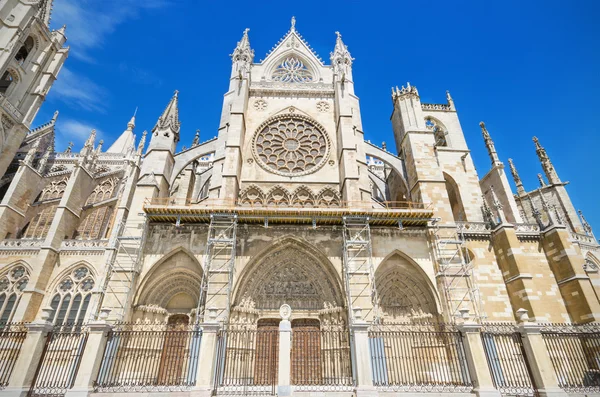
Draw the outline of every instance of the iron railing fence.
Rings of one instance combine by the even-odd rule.
[[[216,394],[263,395],[275,395],[278,378],[279,329],[244,329],[228,326],[219,331],[217,345],[217,367],[215,373],[215,390]]]
[[[180,391],[189,390],[195,383],[198,370],[198,362],[202,331],[197,325],[169,325],[164,323],[146,324],[122,323],[115,326],[107,336],[107,341],[102,361],[94,388],[95,392],[140,392],[163,391]]]
[[[71,389],[75,380],[88,337],[88,331],[87,327],[81,324],[64,324],[56,327],[48,333],[42,355],[37,367],[33,382],[29,392],[29,396],[59,397],[64,396],[67,391]]]
[[[23,323],[0,323],[0,390],[6,388],[21,350],[22,346],[27,334],[27,330]]]
[[[579,393],[583,394],[600,393],[600,323],[575,325],[565,324],[548,324],[543,326],[542,335],[561,388],[570,393]]]
[[[349,330],[345,328],[328,330],[312,329],[296,329],[292,326],[291,371],[291,383],[296,391],[352,391],[355,384],[353,376],[352,367]]]
[[[470,392],[473,388],[472,381],[470,377],[461,333],[453,326],[446,324],[414,324],[385,324],[373,325],[369,331],[369,344],[371,353],[372,373],[375,388],[385,391],[418,392]]]
[[[506,323],[488,323],[483,325],[481,335],[486,357],[494,385],[499,392],[504,395],[519,396],[537,396],[537,389],[533,381],[531,370],[528,363],[521,335],[514,324]]]

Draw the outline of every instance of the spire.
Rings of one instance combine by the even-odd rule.
[[[38,16],[46,26],[49,26],[51,18],[51,14],[53,9],[53,0],[40,0],[39,4],[38,2],[39,7]]]
[[[135,126],[135,120],[136,116],[134,114],[128,123],[126,129],[112,145],[107,149],[106,153],[120,153],[125,154],[134,145],[135,137],[133,133]]]
[[[102,140],[100,140],[98,145],[95,151],[96,154],[99,155],[101,153],[103,144],[104,144],[104,141]]]
[[[526,194],[523,184],[514,165],[513,160],[509,158],[508,160],[510,168],[511,173],[517,189],[517,192],[518,196],[522,196]]]
[[[503,165],[499,159],[495,147],[494,143],[489,133],[486,128],[485,124],[483,121],[479,123],[480,128],[481,126],[482,133],[487,150],[493,166]]]
[[[581,220],[582,225],[584,230],[588,236],[593,236],[592,229],[591,225],[588,223],[583,214],[581,210],[578,210],[578,213]]]
[[[350,77],[352,63],[354,59],[351,55],[347,47],[342,40],[342,35],[337,30],[335,33],[337,37],[335,45],[334,50],[330,55],[331,64],[334,70],[334,73],[338,75],[341,79]]]
[[[254,51],[251,49],[249,39],[248,33],[250,29],[246,28],[243,33],[242,39],[238,42],[236,47],[231,55],[230,55],[234,64],[238,63],[238,66],[243,66],[247,68],[253,61],[254,57]]]
[[[492,200],[492,204],[498,215],[498,220],[499,224],[503,224],[507,223],[502,204],[498,198],[493,187],[494,186],[490,186],[490,192]]]
[[[159,118],[157,123],[152,131],[156,135],[158,134],[158,130],[166,130],[170,129],[175,135],[175,142],[179,142],[179,136],[180,126],[178,104],[178,93],[177,89],[174,94],[166,108],[163,113]],[[168,132],[164,134],[168,137]]]
[[[51,154],[54,152],[54,137],[52,137],[48,146],[44,154],[40,160],[37,169],[40,174],[43,174],[45,171],[45,169]]]
[[[537,154],[545,174],[548,181],[551,185],[553,184],[562,183],[556,172],[547,154],[545,149],[540,145],[538,138],[534,136],[533,138],[536,148],[536,152]]]
[[[147,131],[144,131],[138,145],[137,152],[140,156],[142,152],[146,142]]]

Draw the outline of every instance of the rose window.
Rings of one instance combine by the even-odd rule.
[[[275,117],[262,124],[255,135],[253,148],[256,159],[263,168],[280,175],[293,176],[303,175],[314,172],[322,166],[328,157],[329,149],[329,141],[324,129],[317,123],[304,116],[288,114]]]

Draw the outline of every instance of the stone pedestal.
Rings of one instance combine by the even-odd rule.
[[[368,333],[369,324],[359,319],[358,321],[351,325],[351,331],[353,336],[355,368],[356,384],[356,393],[357,397],[364,397],[377,396],[378,392],[373,384],[371,356]]]
[[[217,322],[201,324],[202,334],[201,343],[198,358],[198,362],[196,378],[196,385],[193,390],[193,396],[211,396],[215,386],[215,373],[217,357],[218,339],[218,333],[220,326]]]
[[[8,387],[2,392],[4,396],[17,397],[26,397],[31,387],[34,380],[36,371],[43,354],[47,339],[48,333],[52,331],[52,324],[46,321],[37,321],[26,325],[28,330],[26,338],[23,344],[18,358],[10,378]]]
[[[280,397],[291,396],[291,381],[290,377],[291,369],[291,323],[288,319],[284,319],[280,321],[279,328],[279,353],[278,378],[277,395]]]
[[[481,325],[471,322],[468,322],[458,325],[458,329],[462,332],[464,336],[463,340],[468,367],[470,376],[474,386],[474,392],[480,397],[501,397],[500,393],[494,386],[488,365],[481,337]]]
[[[552,365],[551,360],[545,345],[541,332],[542,327],[535,323],[524,321],[519,326],[519,331],[523,338],[523,344],[528,362],[529,366],[531,370],[534,383],[541,397],[567,397],[567,393],[558,387],[558,381]]]
[[[66,397],[86,397],[93,392],[93,384],[97,377],[104,355],[104,351],[106,346],[108,333],[112,327],[104,321],[97,321],[88,324],[89,333],[84,353],[83,353],[77,374],[72,388],[66,392]]]

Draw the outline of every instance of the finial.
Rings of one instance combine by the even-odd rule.
[[[382,144],[382,149],[385,151],[387,151],[387,145],[385,141],[383,141]]]
[[[550,160],[545,149],[541,145],[537,137],[533,136],[533,141],[536,147],[536,153],[543,169],[549,184],[557,184],[562,183],[556,172],[551,161]]]
[[[543,177],[541,173],[538,173],[537,176],[539,183],[540,187],[545,187],[546,185],[545,180],[544,182]]]
[[[296,20],[295,16],[292,16],[291,21],[291,31],[295,31],[295,28]]]
[[[517,188],[517,193],[520,197],[521,196],[526,194],[522,181],[511,158],[508,159],[511,173],[513,177],[513,179]]]
[[[195,136],[193,140],[192,147],[197,146],[199,144],[200,138],[200,130],[198,129],[197,128]]]
[[[176,89],[174,92],[174,97],[178,97],[179,91]]]
[[[140,155],[145,145],[147,133],[146,129],[142,134],[142,139],[141,137],[139,144],[138,143],[138,148],[137,150]]]
[[[481,209],[483,214],[484,220],[485,220],[493,226],[494,221],[492,212],[487,202],[485,195],[482,195],[482,204],[483,202]]]
[[[251,30],[249,28],[245,28],[243,34],[244,36],[248,36],[248,32]]]
[[[72,141],[68,143],[68,146],[66,150],[65,149],[65,153],[71,153],[72,149],[74,145],[74,144]]]
[[[479,124],[480,128],[481,126],[482,133],[487,150],[491,161],[493,166],[503,165],[499,159],[498,155],[496,151],[494,143],[483,121],[482,120]]]
[[[53,115],[52,120],[52,121],[56,121],[58,117],[59,113],[59,112],[60,111],[56,110]]]
[[[588,223],[581,210],[578,210],[578,213],[580,217],[582,224],[583,228],[587,235],[589,235],[593,236],[592,232],[592,228],[590,224]]]
[[[450,94],[449,90],[446,90],[446,95],[447,101],[451,101],[453,100]]]
[[[338,31],[335,32],[335,33],[337,37],[337,39],[341,39],[340,40],[342,39],[342,36],[340,32]]]
[[[138,109],[138,107],[136,106],[133,117],[136,117]]]

